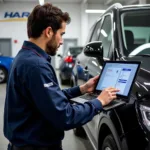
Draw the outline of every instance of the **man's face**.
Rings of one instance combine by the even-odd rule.
[[[62,37],[64,33],[65,35],[66,24],[64,21],[62,24],[62,27],[59,29],[57,31],[47,43],[46,48],[46,53],[52,56],[56,55],[56,53],[58,49],[60,46],[61,45],[63,44],[63,40]]]

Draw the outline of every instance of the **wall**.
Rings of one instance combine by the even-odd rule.
[[[83,45],[89,31],[89,29],[97,18],[98,18],[100,14],[92,14],[84,15],[84,11],[82,6],[80,5],[82,4],[74,3],[55,3],[54,5],[58,6],[59,7],[64,11],[70,12],[69,13],[72,19],[71,23],[67,26],[66,30],[66,34],[62,37],[65,38],[77,38],[78,40],[78,45]],[[13,57],[16,56],[22,45],[24,40],[28,40],[27,33],[26,25],[27,23],[26,21],[23,21],[19,22],[0,22],[0,30],[1,28],[0,34],[0,38],[11,38],[12,40],[12,55]],[[24,2],[18,3],[7,2],[3,3],[0,3],[0,18],[1,20],[4,16],[4,13],[7,12],[31,12],[34,7],[34,6],[38,4],[38,2]],[[89,4],[87,7],[90,9],[103,9],[105,8],[101,5],[93,4]],[[58,68],[59,64],[59,57],[55,56],[55,67]],[[62,54],[63,46],[63,44],[59,49],[58,53],[61,54]],[[87,21],[83,23],[83,21],[80,20],[83,19]],[[14,40],[17,40],[17,43],[14,43]],[[86,15],[86,19],[82,18]],[[84,27],[84,33],[82,30]]]
[[[0,38],[11,38],[12,40],[12,55],[13,57],[17,54],[20,49],[22,45],[24,40],[28,40],[27,33],[26,25],[27,23],[26,21],[22,21],[20,22],[0,22],[0,30],[1,28],[0,34]],[[64,38],[76,38],[78,39],[78,43],[80,46],[80,40],[81,42],[80,35],[80,4],[64,4],[58,3],[60,4],[53,4],[59,7],[64,11],[70,12],[69,13],[72,19],[71,23],[67,26],[66,31],[66,35],[65,33]],[[38,3],[29,2],[27,3],[14,3],[8,2],[10,3],[0,3],[0,19],[2,19],[4,15],[5,12],[31,12],[34,6],[38,4]],[[55,60],[56,60],[55,63],[56,68],[58,68],[58,63],[59,59],[56,55]],[[62,53],[63,46],[62,45],[59,49],[58,53]],[[16,40],[19,42],[15,43],[14,44],[14,40]]]
[[[89,29],[90,29],[92,25],[93,25],[96,20],[100,18],[101,14],[99,13],[96,14],[96,13],[91,14],[93,13],[89,14],[88,15],[88,19]],[[106,10],[107,8],[107,7],[101,4],[89,4],[88,7],[88,9],[93,9],[102,10]]]
[[[0,38],[10,38],[12,39],[12,56],[15,56],[21,47],[24,40],[27,40],[26,27],[26,22],[24,21],[20,22],[0,22],[0,28],[1,30],[0,34]],[[0,18],[3,19],[4,13],[7,12],[14,12],[18,11],[19,12],[26,11],[30,12],[32,7],[35,5],[33,3],[29,4],[26,4],[22,3],[24,4],[14,3],[0,3]],[[13,41],[15,40],[19,41],[15,44]],[[26,5],[26,7],[22,7],[25,5]],[[27,9],[22,9],[25,8]]]

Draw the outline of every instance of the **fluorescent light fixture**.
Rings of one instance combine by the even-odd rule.
[[[106,11],[104,10],[92,10],[88,9],[84,11],[87,13],[104,13]]]
[[[44,5],[44,0],[39,0],[39,4],[42,5]]]

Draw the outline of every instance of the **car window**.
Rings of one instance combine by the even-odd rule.
[[[146,48],[148,49],[145,49],[138,53],[139,55],[142,54],[150,54],[150,48]]]
[[[64,51],[63,56],[67,56],[68,54],[69,48],[69,46],[67,50],[65,50],[65,53]]]
[[[75,57],[82,52],[83,47],[71,47],[69,48],[70,54],[71,55]]]
[[[148,48],[149,48],[150,38],[150,10],[134,10],[130,11],[124,12],[121,14],[121,25],[122,29],[123,45],[124,54],[127,56],[132,54],[133,55],[138,55],[140,54],[135,51],[136,50],[138,49],[140,52],[141,50],[141,54],[150,54],[150,51],[146,50],[143,49]]]
[[[100,25],[101,21],[98,21],[94,30],[92,37],[91,36],[91,41],[97,41],[100,33]]]
[[[128,54],[131,56],[138,55],[141,55],[150,54],[150,43],[145,43],[147,44],[144,44],[138,47],[132,51],[130,51],[132,52]]]
[[[110,46],[112,39],[111,28],[112,30],[111,21],[111,16],[109,15],[105,17],[104,20],[102,27],[100,31],[100,36],[99,41],[102,41],[104,52],[104,57],[108,57],[108,53],[109,53]]]

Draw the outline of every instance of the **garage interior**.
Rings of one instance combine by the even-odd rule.
[[[60,59],[57,55],[63,55],[67,49],[71,46],[84,46],[90,29],[93,24],[95,20],[97,20],[102,13],[110,6],[115,3],[120,3],[124,5],[150,4],[150,0],[46,0],[43,2],[49,2],[59,7],[64,11],[70,12],[71,19],[71,23],[67,26],[66,33],[63,38],[64,44],[59,48],[56,56],[52,56],[52,64],[55,69],[58,76],[59,81],[59,67]],[[0,54],[3,56],[15,57],[19,51],[22,45],[24,40],[28,40],[27,35],[26,26],[28,13],[30,13],[32,9],[35,5],[39,4],[39,0],[0,0],[0,27],[1,31],[0,32]],[[65,138],[63,141],[63,146],[64,150],[94,150],[91,144],[87,138],[83,138],[77,137],[73,134],[73,130],[65,132]],[[6,150],[8,142],[3,134],[3,116],[4,106],[6,91],[6,83],[2,83],[0,86],[0,150]],[[61,85],[61,88],[69,88],[71,85]]]

